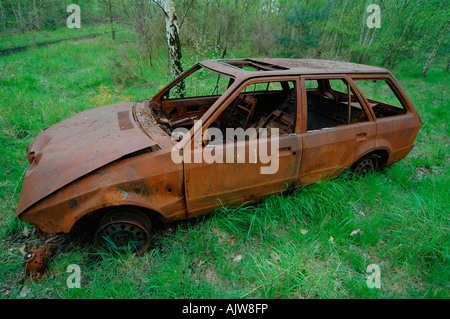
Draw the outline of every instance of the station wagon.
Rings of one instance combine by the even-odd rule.
[[[304,185],[337,176],[347,169],[363,174],[397,162],[409,153],[421,126],[422,121],[411,101],[392,73],[383,68],[353,63],[310,59],[249,59],[205,60],[193,66],[149,99],[113,104],[83,111],[44,130],[28,147],[27,156],[30,166],[25,176],[16,214],[21,220],[35,225],[41,234],[67,234],[80,225],[94,226],[93,239],[98,245],[120,250],[130,246],[140,252],[149,248],[151,230],[157,221],[168,223],[206,214],[218,207],[259,201],[266,195],[296,189]],[[263,149],[267,152],[265,157],[255,153]]]

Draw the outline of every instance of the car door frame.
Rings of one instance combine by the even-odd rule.
[[[294,132],[286,136],[281,136],[279,147],[283,149],[284,155],[280,151],[280,156],[292,156],[292,171],[289,176],[286,189],[296,188],[298,185],[298,174],[302,152],[302,140],[300,134],[302,128],[303,122],[301,118],[302,114],[300,88],[301,87],[299,75],[287,75],[285,76],[269,76],[248,78],[241,81],[237,88],[227,97],[221,105],[216,108],[215,112],[207,117],[206,124],[191,131],[191,152],[198,152],[207,146],[196,145],[200,138],[208,128],[228,107],[245,88],[255,83],[293,81],[296,83],[295,88],[297,97],[296,120]],[[214,193],[214,180],[192,181],[199,176],[192,173],[192,169],[199,170],[200,167],[196,167],[191,163],[184,162],[184,181],[187,212],[188,216],[191,217],[204,214],[221,205],[228,204],[220,201],[215,201],[212,204],[212,198],[205,198],[209,196],[208,192]],[[261,178],[261,183],[254,185],[257,194],[252,194],[247,190],[243,196],[238,199],[233,199],[232,204],[237,205],[244,202],[256,201],[273,192],[274,188],[269,185],[275,183],[268,178]],[[242,176],[236,177],[236,181],[231,185],[229,189],[221,193],[215,193],[214,197],[219,194],[223,199],[226,192],[231,193],[230,198],[233,198],[233,193],[243,192],[242,185],[237,184]],[[248,141],[241,141],[239,142],[234,142],[233,147],[237,147],[235,143],[248,143]],[[217,168],[215,178],[220,177],[220,173]],[[199,188],[205,186],[205,192],[199,192]],[[224,147],[230,143],[223,143]],[[205,203],[201,203],[202,196]],[[229,166],[228,171],[234,168]],[[280,192],[285,189],[279,189]]]
[[[314,183],[319,180],[336,177],[360,158],[375,148],[376,128],[376,123],[373,113],[367,109],[366,102],[357,88],[351,77],[346,74],[309,74],[300,76],[301,87],[302,117],[302,125],[303,131],[301,132],[303,143],[303,149],[299,177],[301,185]],[[368,118],[367,122],[354,123],[341,125],[330,128],[311,131],[307,131],[307,121],[308,117],[307,102],[306,80],[319,80],[321,79],[344,79],[348,84],[357,98]],[[359,139],[362,147],[353,147],[353,151],[340,154],[347,155],[343,157],[340,165],[327,166],[327,162],[334,154],[330,151],[326,151],[327,147],[339,154],[343,148],[333,147],[333,141],[338,134],[348,134],[353,134],[354,138],[349,135],[347,139],[349,142],[354,141]],[[315,148],[315,144],[324,144],[315,150],[325,151],[313,159],[310,150]],[[341,143],[340,147],[350,147],[345,143]],[[353,133],[344,133],[340,131],[349,131],[353,129]],[[337,134],[329,134],[335,132],[339,133]],[[366,129],[370,133],[364,132]]]

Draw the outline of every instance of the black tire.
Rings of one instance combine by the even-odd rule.
[[[94,236],[94,242],[98,249],[105,248],[111,250],[120,252],[129,250],[141,253],[145,252],[148,248],[150,244],[150,233],[153,225],[147,215],[136,209],[125,207],[123,208],[116,208],[105,214],[100,221],[98,229]]]
[[[377,156],[373,155],[369,155],[357,161],[354,165],[352,170],[354,174],[363,176],[369,173],[377,171],[380,167],[380,160]]]

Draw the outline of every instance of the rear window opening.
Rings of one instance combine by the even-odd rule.
[[[393,89],[392,85],[386,80],[380,80],[376,79],[372,80],[368,79],[355,79],[356,84],[361,92],[362,92],[367,99],[376,117],[380,118],[404,114],[407,112],[405,107]]]

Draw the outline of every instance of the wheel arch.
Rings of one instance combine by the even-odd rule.
[[[374,155],[379,158],[380,158],[379,166],[380,168],[384,166],[388,161],[390,156],[390,150],[386,148],[377,148],[379,149],[374,149],[367,152],[362,155],[351,165],[351,169],[353,169],[360,161],[369,156]]]
[[[139,205],[128,204],[124,205],[113,205],[106,207],[102,207],[85,213],[79,218],[73,221],[69,228],[67,232],[69,233],[73,231],[79,229],[84,229],[88,231],[94,231],[97,227],[102,217],[115,209],[120,208],[131,208],[139,211],[146,215],[151,221],[153,225],[160,225],[165,223],[166,219],[164,215],[154,209]]]

